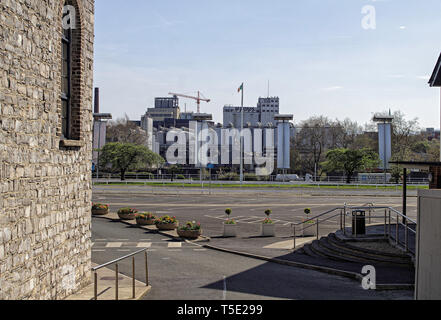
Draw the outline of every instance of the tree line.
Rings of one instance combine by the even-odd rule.
[[[346,176],[348,183],[357,172],[377,172],[380,165],[377,126],[373,121],[362,125],[348,119],[341,121],[337,119],[333,120],[324,116],[315,116],[296,124],[296,134],[291,143],[291,167],[290,172],[303,176],[309,174],[321,177],[340,175]],[[158,168],[165,163],[164,159],[147,148],[147,133],[127,118],[109,122],[106,139],[108,143],[100,152],[100,167],[105,170],[111,168],[120,172],[123,179],[126,172]],[[402,112],[396,110],[393,114],[394,119],[392,123],[392,161],[438,161],[440,144],[439,139],[430,139],[420,128],[418,119],[412,119],[408,120]],[[398,182],[402,171],[399,166],[392,166],[391,173],[394,179]]]
[[[296,127],[296,136],[291,142],[291,171],[300,175],[311,174],[320,177],[344,174],[349,181],[354,174],[361,171],[368,172],[377,172],[380,163],[379,154],[377,125],[372,121],[363,125],[363,126],[349,119],[342,120],[333,120],[324,116],[315,116],[301,122]],[[392,161],[439,161],[440,140],[431,139],[422,131],[417,118],[408,120],[401,111],[397,111],[392,114],[394,118],[392,122]],[[392,176],[397,182],[400,178],[402,167],[394,165],[391,169]]]

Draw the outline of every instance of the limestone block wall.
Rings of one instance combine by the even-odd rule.
[[[0,0],[0,299],[61,299],[78,290],[90,281],[91,253],[91,168],[92,146],[92,115],[94,0],[73,0],[68,2],[76,8],[78,24],[76,33],[82,48],[73,53],[76,66],[74,101],[76,105],[74,129],[79,133],[74,141],[61,141],[61,50],[62,24],[64,0]]]

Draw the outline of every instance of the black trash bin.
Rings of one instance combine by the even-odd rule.
[[[366,233],[366,212],[362,210],[356,210],[352,212],[352,234],[355,235],[365,235]]]

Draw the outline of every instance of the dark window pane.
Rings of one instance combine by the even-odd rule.
[[[63,77],[62,80],[62,93],[64,93],[67,97],[69,93],[69,81],[68,77]]]
[[[63,64],[62,72],[62,76],[65,77],[69,75],[69,65],[67,60],[63,60],[62,64]]]
[[[62,58],[63,60],[67,60],[68,58],[69,47],[68,43],[64,42],[63,41],[62,48]]]
[[[67,118],[68,112],[68,102],[66,100],[62,100],[62,117],[63,119]]]

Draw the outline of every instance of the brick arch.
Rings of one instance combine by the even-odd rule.
[[[76,28],[72,30],[71,64],[71,122],[70,120],[71,126],[69,139],[74,140],[80,140],[83,138],[81,124],[84,105],[84,88],[85,84],[84,76],[85,72],[84,59],[85,40],[84,36],[83,5],[81,0],[60,0],[59,20],[59,29],[60,39],[63,32],[62,24],[63,8],[65,4],[71,5],[75,8],[76,24]],[[59,118],[58,133],[60,136],[62,131],[61,126],[61,97],[58,104]],[[59,91],[61,94],[61,51],[61,39],[58,43],[59,47],[60,75],[59,79],[60,83],[59,87]]]

